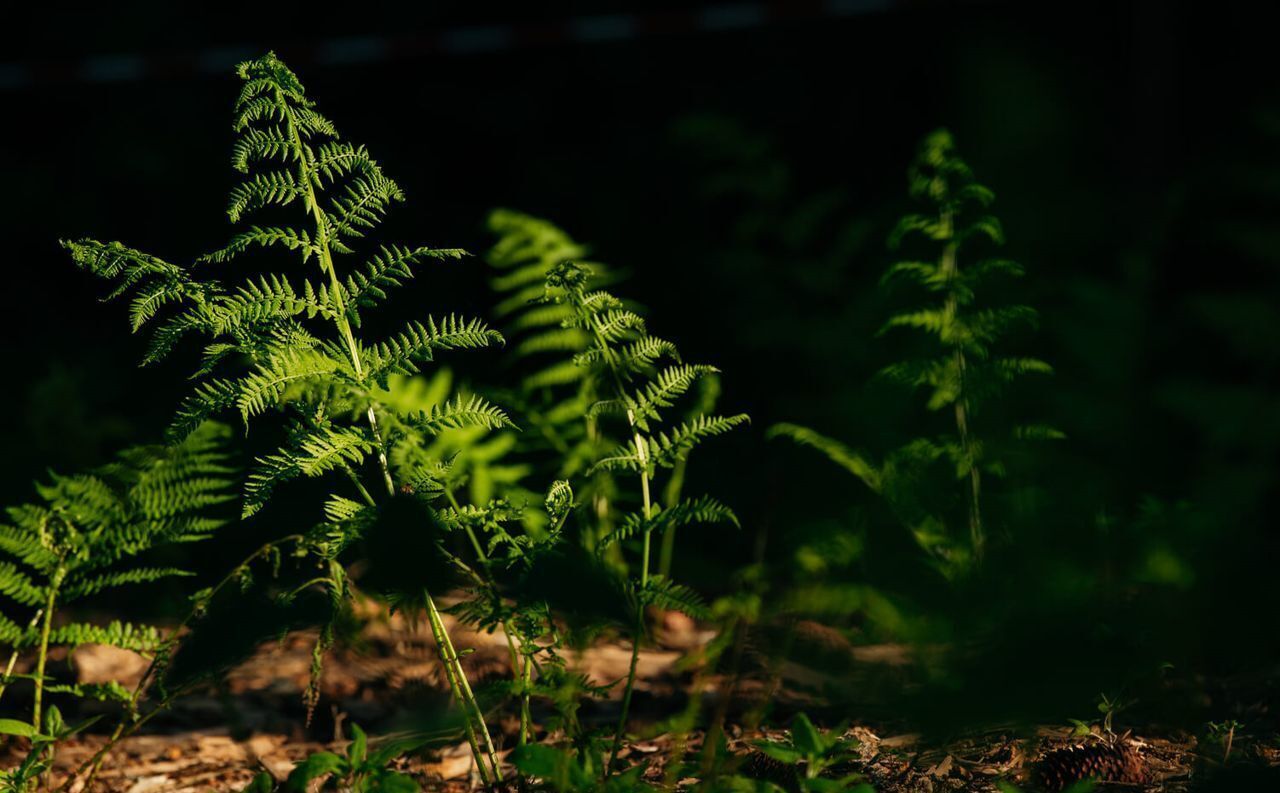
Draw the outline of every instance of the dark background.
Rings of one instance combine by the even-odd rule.
[[[1,495],[12,504],[44,470],[96,464],[125,443],[154,440],[184,386],[187,360],[139,370],[142,338],[130,336],[122,307],[97,303],[104,290],[71,265],[55,243],[64,236],[115,239],[179,262],[223,242],[235,76],[156,76],[116,83],[79,82],[57,66],[91,55],[177,52],[214,47],[273,48],[300,73],[312,96],[348,139],[366,144],[410,196],[388,230],[389,238],[484,251],[486,212],[503,205],[549,218],[593,246],[596,257],[630,272],[625,291],[648,307],[652,328],[725,371],[723,410],[750,412],[755,430],[698,457],[692,490],[711,489],[749,516],[747,532],[770,531],[769,551],[784,580],[787,554],[815,530],[877,521],[862,486],[807,453],[761,438],[773,421],[797,421],[876,452],[912,433],[919,405],[867,383],[892,352],[873,338],[887,311],[876,281],[891,259],[883,240],[906,204],[905,170],[923,133],[947,125],[981,180],[995,190],[1011,256],[1028,268],[1020,297],[1041,309],[1041,332],[1022,342],[1056,367],[1056,377],[1015,400],[1069,435],[1028,468],[1042,501],[1033,526],[1005,528],[1032,540],[1006,570],[1018,587],[1044,571],[1030,556],[1070,560],[1073,588],[1115,594],[1070,618],[1086,625],[1136,606],[1112,628],[1146,642],[1128,658],[1141,665],[1168,658],[1219,670],[1273,661],[1271,569],[1280,424],[1276,385],[1280,242],[1280,112],[1272,30],[1252,4],[892,3],[879,12],[831,18],[802,3],[747,29],[661,32],[609,42],[547,44],[464,55],[429,54],[345,67],[312,62],[315,45],[325,39],[497,24],[530,24],[635,7],[569,5],[512,12],[446,3],[429,12],[367,10],[339,22],[315,15],[196,15],[169,5],[75,14],[26,9],[8,21],[10,59],[41,66],[42,79],[1,92],[6,283],[0,298],[5,324]],[[484,263],[473,260],[421,279],[402,310],[487,310]],[[753,542],[718,537],[707,547],[693,543],[677,570],[712,592],[726,588],[730,570],[752,558]],[[899,580],[901,550],[890,542],[845,573],[884,588]],[[928,604],[931,584],[908,594]]]

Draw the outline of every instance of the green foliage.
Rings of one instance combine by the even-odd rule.
[[[0,593],[31,615],[16,619],[0,611],[0,640],[18,650],[34,648],[38,656],[35,674],[5,677],[3,686],[18,678],[33,680],[36,690],[33,724],[39,724],[43,692],[129,701],[132,695],[119,686],[51,686],[45,676],[45,662],[50,648],[102,643],[152,656],[168,647],[170,641],[156,628],[113,621],[107,624],[62,621],[55,618],[62,607],[126,587],[189,574],[184,570],[151,564],[147,557],[164,546],[208,540],[226,521],[216,508],[233,500],[233,467],[226,447],[230,433],[226,426],[210,423],[198,428],[173,447],[146,446],[127,450],[110,463],[86,474],[52,475],[48,483],[36,486],[41,501],[7,509],[9,523],[0,525]]]
[[[955,574],[983,556],[987,533],[982,490],[983,476],[1003,476],[1009,467],[1001,450],[1008,442],[1062,438],[1062,433],[1044,424],[1020,424],[1000,431],[983,420],[988,403],[1025,375],[1052,373],[1052,368],[1040,359],[1003,353],[1009,335],[1020,327],[1035,326],[1037,311],[1025,305],[988,305],[981,298],[997,280],[1021,277],[1023,267],[1005,259],[981,257],[980,248],[1003,244],[1001,222],[989,212],[995,194],[975,180],[969,166],[957,156],[951,135],[943,129],[926,136],[909,171],[909,192],[924,210],[904,216],[889,237],[893,250],[915,242],[925,256],[897,262],[883,275],[882,286],[907,285],[918,302],[892,315],[882,326],[881,335],[900,330],[912,331],[923,343],[923,354],[884,367],[882,378],[924,393],[927,410],[950,412],[951,430],[938,435],[913,439],[887,455],[878,465],[859,452],[807,428],[792,424],[777,424],[769,430],[770,437],[785,437],[817,450],[864,482],[870,489],[885,498],[894,513],[945,572]],[[943,466],[962,484],[968,534],[966,544],[949,527],[949,507],[922,496],[922,483],[929,470]]]
[[[598,386],[590,371],[577,363],[576,357],[592,349],[592,338],[584,329],[565,325],[573,310],[568,305],[542,301],[548,271],[565,260],[581,260],[590,250],[548,221],[511,210],[501,209],[491,212],[487,225],[496,238],[485,258],[497,274],[489,282],[499,299],[491,313],[512,342],[505,355],[514,385],[501,391],[502,399],[514,409],[525,431],[511,437],[510,452],[530,462],[532,469],[560,479],[574,479],[582,503],[602,517],[604,532],[613,516],[614,482],[608,472],[601,471],[582,477],[603,446],[611,444],[598,419],[588,411],[598,397]],[[592,287],[601,287],[619,280],[619,274],[601,262],[590,263]],[[500,494],[512,499],[523,498],[519,487],[502,487]],[[589,531],[580,538],[588,548],[594,547],[598,537]],[[525,517],[532,529],[539,530],[537,511],[530,511]]]
[[[412,777],[391,768],[391,763],[399,757],[417,748],[422,742],[414,739],[386,740],[372,747],[366,733],[357,725],[351,724],[351,740],[344,755],[327,752],[315,752],[296,764],[284,782],[278,786],[270,773],[262,772],[243,789],[248,793],[307,793],[316,789],[350,791],[350,793],[417,793],[422,789]]]
[[[383,560],[397,555],[376,550],[415,535],[405,521],[420,517],[426,525],[450,528],[427,506],[409,516],[396,494],[424,482],[442,493],[447,488],[438,475],[451,461],[425,452],[441,434],[471,427],[481,430],[512,426],[503,410],[478,397],[457,397],[416,410],[389,389],[416,375],[440,353],[500,345],[502,336],[477,319],[418,317],[397,334],[368,344],[355,336],[364,312],[378,306],[424,262],[459,259],[463,250],[371,244],[368,240],[404,194],[363,147],[342,140],[333,124],[318,112],[296,76],[272,53],[238,66],[243,85],[235,106],[233,165],[243,176],[230,195],[226,214],[239,229],[226,246],[183,266],[121,245],[88,240],[63,243],[79,267],[116,284],[109,297],[132,295],[131,324],[155,326],[145,363],[163,359],[186,335],[204,336],[206,346],[192,386],[169,431],[179,441],[209,416],[235,411],[246,427],[267,413],[284,414],[284,442],[273,452],[260,456],[245,481],[244,517],[265,509],[277,489],[296,479],[329,477],[352,489],[329,497],[326,519],[294,546],[309,557],[313,573],[284,593],[265,592],[261,614],[274,619],[279,632],[301,627],[309,620],[323,621],[313,672],[319,674],[322,650],[333,638],[331,620],[350,593],[346,566],[370,548]],[[394,606],[426,605],[456,695],[468,708],[468,734],[483,766],[476,734],[482,734],[495,780],[502,777],[480,713],[429,593],[449,584],[431,564],[406,571],[402,546],[399,567],[386,573],[378,589]],[[209,271],[261,251],[266,262],[296,257],[295,272],[267,272],[236,285],[206,276]],[[426,532],[418,549],[443,559],[440,533]],[[334,607],[311,610],[302,592],[319,588]],[[195,660],[176,678],[193,679],[217,669]],[[201,624],[207,633],[217,621],[211,612]],[[247,225],[249,215],[267,217],[263,225]]]
[[[652,482],[660,469],[674,469],[704,439],[725,433],[749,420],[745,414],[726,416],[700,415],[674,426],[664,425],[662,414],[700,378],[717,372],[712,366],[684,364],[674,344],[649,336],[644,321],[613,295],[590,287],[590,270],[567,260],[548,270],[542,303],[569,307],[570,311],[561,321],[563,328],[579,330],[590,338],[590,345],[575,357],[575,362],[586,369],[597,400],[586,410],[589,417],[613,415],[626,422],[622,427],[630,440],[598,455],[586,474],[601,471],[634,474],[640,482],[641,511],[625,516],[618,533],[601,533],[613,542],[636,535],[641,542],[640,573],[633,585],[637,604],[632,656],[622,708],[608,766],[616,759],[625,727],[644,627],[644,608],[651,605],[698,615],[705,611],[702,603],[691,589],[673,584],[664,575],[650,577],[651,535],[655,528],[673,529],[679,525],[714,521],[738,523],[730,509],[710,499],[675,504],[662,513],[652,498]],[[669,358],[670,364],[660,369],[656,363]]]
[[[535,789],[554,791],[558,793],[588,793],[594,791],[606,791],[612,793],[635,793],[656,789],[640,779],[645,767],[639,764],[622,773],[613,775],[602,781],[599,772],[603,765],[603,758],[599,746],[593,745],[585,750],[541,744],[519,746],[513,753],[512,762],[521,773],[535,780]]]
[[[858,740],[843,737],[843,727],[824,732],[815,727],[803,712],[794,718],[787,741],[758,741],[756,747],[771,758],[794,767],[797,773],[797,789],[810,793],[832,793],[839,791],[872,791],[870,786],[860,782],[857,775],[838,776],[835,772],[844,763],[857,758]]]
[[[590,291],[590,272],[581,265],[565,261],[549,270],[543,303],[567,306],[571,313],[561,321],[564,326],[586,332],[592,343],[575,358],[595,383],[600,398],[587,409],[587,416],[619,416],[629,440],[598,456],[586,473],[601,470],[639,475],[642,492],[642,511],[625,516],[618,530],[606,538],[605,545],[635,536],[642,540],[644,550],[638,595],[642,603],[661,596],[674,603],[680,598],[660,583],[649,584],[649,537],[655,529],[706,522],[738,522],[730,509],[712,499],[681,502],[662,512],[652,502],[649,485],[660,469],[672,469],[704,440],[727,432],[749,421],[746,415],[717,416],[701,415],[673,426],[663,425],[663,413],[700,378],[717,372],[713,366],[683,364],[674,345],[649,335],[643,320],[612,295],[600,290]],[[655,365],[662,358],[672,359],[670,365],[660,368]]]
[[[42,728],[38,730],[29,723],[11,719],[0,719],[0,735],[27,739],[30,743],[26,754],[22,761],[12,768],[0,770],[0,793],[25,793],[39,789],[40,779],[52,766],[57,745],[87,728],[97,721],[100,717],[93,717],[73,726],[66,724],[59,709],[52,705],[44,714]]]

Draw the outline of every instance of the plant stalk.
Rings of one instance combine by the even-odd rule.
[[[464,711],[468,740],[481,773],[482,781],[489,785],[490,778],[483,768],[486,753],[492,768],[492,780],[502,781],[501,768],[485,721],[450,638],[431,595],[424,592],[430,625],[445,665],[446,674],[455,698]],[[483,739],[484,749],[482,753],[478,735]],[[479,734],[475,731],[478,723]]]
[[[967,478],[969,484],[967,496],[968,519],[971,547],[975,562],[981,563],[985,548],[985,537],[980,505],[981,487],[981,476],[974,451],[974,445],[969,429],[969,408],[965,384],[966,358],[962,347],[955,344],[953,354],[959,378],[959,393],[954,405],[954,417],[962,451],[968,470]],[[958,243],[954,240],[953,219],[950,212],[943,212],[942,219],[950,239],[944,247],[940,264],[943,273],[950,284],[958,275]],[[948,319],[953,319],[958,311],[958,301],[954,289],[948,291],[944,306]]]
[[[3,679],[0,679],[0,698],[2,698],[4,693],[7,689],[9,677],[12,673],[20,654],[20,651],[16,644],[7,663],[4,673]],[[29,632],[38,625],[45,610],[38,608],[27,626],[26,631]]]
[[[642,597],[637,602],[636,625],[633,638],[633,645],[623,702],[608,763],[603,771],[605,776],[609,775],[620,750],[635,686],[641,642],[644,634],[644,623],[645,607]],[[649,482],[647,448],[641,435],[635,426],[634,411],[628,410],[628,420],[633,432],[633,440],[641,466],[641,479],[643,514],[646,523],[652,518],[652,507]],[[651,532],[647,525],[643,537],[641,576],[641,593],[647,587],[649,571],[651,544]]]
[[[38,647],[37,666],[35,671],[32,725],[36,731],[41,731],[42,705],[44,689],[44,680],[53,615],[57,594],[66,573],[65,568],[59,567],[51,578],[41,621],[41,634]]]

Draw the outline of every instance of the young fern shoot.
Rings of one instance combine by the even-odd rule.
[[[123,245],[86,240],[64,243],[80,267],[118,283],[111,297],[132,293],[131,318],[135,330],[169,311],[154,333],[145,363],[161,360],[188,333],[208,337],[192,394],[183,401],[170,432],[175,441],[215,413],[237,411],[245,425],[272,409],[289,416],[287,439],[277,451],[259,458],[245,485],[244,515],[251,515],[266,506],[276,488],[296,478],[337,475],[366,506],[389,501],[416,476],[401,470],[399,483],[389,461],[397,446],[417,445],[447,429],[469,426],[496,428],[511,425],[504,411],[478,397],[460,398],[427,410],[401,413],[387,391],[389,378],[416,373],[440,352],[501,344],[502,336],[479,320],[450,316],[410,322],[403,331],[380,342],[363,342],[357,335],[363,311],[376,305],[413,274],[412,267],[426,261],[459,259],[463,250],[382,245],[363,257],[363,264],[345,264],[404,194],[363,147],[342,140],[332,122],[320,114],[293,72],[271,53],[238,66],[243,85],[235,107],[233,166],[245,176],[231,194],[227,214],[241,229],[226,246],[197,260],[196,267],[175,265]],[[483,719],[428,588],[439,583],[423,580],[419,589],[455,695],[467,714],[468,728],[487,736]],[[237,260],[257,248],[293,253],[302,272],[315,272],[316,280],[271,272],[232,286],[205,276],[205,270]],[[317,563],[323,572],[316,580],[340,599],[349,592],[344,569],[335,559],[358,537],[325,538]],[[482,777],[501,777],[491,746],[484,757],[476,750]],[[282,220],[274,225],[245,225],[246,217],[259,212]],[[320,533],[346,524],[326,523]]]
[[[881,284],[908,283],[926,298],[924,303],[891,316],[881,329],[881,335],[896,329],[911,329],[926,336],[931,350],[924,357],[891,364],[880,373],[887,379],[925,392],[929,411],[949,410],[955,433],[915,439],[894,452],[878,467],[845,445],[800,426],[782,423],[770,429],[770,435],[787,437],[821,451],[886,498],[926,548],[947,557],[952,566],[966,558],[980,564],[988,540],[983,508],[983,474],[1000,475],[1006,467],[992,451],[999,439],[974,423],[986,403],[1025,374],[1051,374],[1052,368],[1041,359],[1001,355],[999,345],[1017,326],[1035,326],[1038,312],[1026,305],[987,305],[978,300],[984,288],[996,277],[1021,277],[1024,268],[1008,259],[967,257],[980,244],[999,246],[1004,242],[1002,225],[988,210],[995,198],[991,190],[976,181],[968,165],[957,155],[951,133],[939,129],[925,138],[909,171],[909,195],[926,207],[923,212],[904,215],[890,236],[889,246],[896,250],[910,238],[920,238],[933,257],[897,262],[886,271]],[[941,518],[915,515],[902,486],[910,471],[938,460],[948,461],[964,486],[968,549],[964,553],[938,534]],[[1016,441],[1063,437],[1046,424],[1015,425],[1012,435]]]
[[[584,331],[592,339],[589,347],[575,357],[578,364],[592,370],[603,396],[588,411],[589,416],[623,416],[630,440],[597,459],[586,475],[599,470],[638,477],[642,511],[626,515],[615,530],[603,539],[601,551],[616,543],[638,537],[641,542],[639,575],[635,585],[636,607],[633,647],[621,713],[606,771],[611,768],[621,744],[634,687],[640,645],[645,631],[644,612],[651,605],[699,614],[703,611],[702,602],[692,590],[650,573],[652,533],[685,525],[716,522],[739,523],[731,509],[710,497],[684,500],[664,510],[653,501],[654,479],[660,468],[670,470],[704,439],[726,433],[749,420],[745,414],[726,416],[701,416],[664,430],[662,414],[699,379],[717,372],[712,366],[682,363],[674,343],[648,335],[644,321],[606,291],[588,291],[589,271],[581,265],[564,261],[547,273],[545,302],[568,306],[571,312],[563,321],[565,327]],[[660,369],[657,365],[663,359],[672,363]]]

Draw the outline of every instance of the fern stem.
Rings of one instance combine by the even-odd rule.
[[[0,679],[0,698],[2,698],[8,686],[9,677],[12,673],[20,654],[19,648],[15,641],[15,646],[7,663],[4,673],[3,679]],[[26,631],[31,632],[39,622],[44,612],[42,608],[37,610],[28,624]]]
[[[626,686],[624,693],[621,711],[609,759],[604,770],[606,778],[611,771],[621,747],[635,686],[641,642],[644,634],[644,603],[641,597],[637,603],[636,624]],[[651,519],[652,508],[649,483],[647,447],[635,424],[635,416],[633,410],[628,410],[627,417],[633,432],[633,440],[641,466],[641,479],[643,514],[646,523]],[[651,545],[651,531],[647,526],[643,538],[641,573],[641,592],[647,587],[649,572]],[[621,389],[621,382],[615,368],[614,372]]]
[[[530,704],[530,690],[532,677],[531,672],[531,659],[527,655],[523,659],[521,701],[519,745],[526,745],[530,736],[531,727]]]
[[[980,563],[983,556],[985,540],[980,507],[980,476],[968,421],[969,409],[965,379],[966,371],[966,357],[960,343],[955,343],[953,354],[959,380],[958,396],[954,404],[954,417],[963,455],[967,466],[969,486],[967,495],[968,521],[971,548],[975,561]],[[941,219],[949,239],[941,254],[940,268],[950,286],[959,275],[958,257],[958,244],[954,238],[954,220],[951,212],[943,212]],[[954,289],[948,289],[944,310],[949,322],[954,319],[959,309],[959,303]]]
[[[344,464],[343,469],[367,505],[371,507],[376,506],[376,502],[356,474],[349,465]]]
[[[335,323],[344,341],[357,379],[363,379],[363,371],[358,344],[351,329],[343,297],[343,287],[336,273],[329,237],[329,229],[311,178],[308,172],[311,159],[310,149],[304,144],[288,104],[277,87],[276,93],[277,101],[285,118],[288,132],[298,155],[298,182],[306,187],[305,202],[314,220],[317,252],[322,271],[329,277],[334,305]],[[373,406],[369,405],[367,415],[370,426],[378,445],[378,457],[388,495],[394,495],[395,490],[385,451],[382,445],[376,414]]]
[[[682,458],[674,465],[663,494],[664,508],[669,509],[675,506],[679,501],[683,488],[687,467],[687,458]],[[659,574],[665,577],[669,577],[674,553],[676,530],[675,526],[668,526],[663,533],[658,568]]]
[[[482,781],[487,785],[490,781],[484,770],[484,762],[486,753],[492,768],[492,775],[496,781],[502,781],[502,773],[483,714],[474,695],[453,644],[444,625],[440,614],[430,593],[424,592],[430,625],[445,664],[446,676],[456,699],[463,709],[468,739],[480,770]],[[484,753],[482,753],[477,737],[476,724],[484,744]]]
[[[41,728],[42,704],[44,689],[44,680],[53,615],[57,594],[66,573],[65,568],[59,567],[51,578],[42,617],[40,642],[38,647],[37,666],[35,671],[32,725],[38,732]]]
[[[298,152],[299,166],[299,182],[305,186],[306,202],[315,223],[316,241],[321,267],[329,279],[334,302],[335,324],[345,344],[357,379],[362,380],[364,375],[359,346],[352,331],[343,297],[343,289],[334,265],[328,226],[312,182],[307,173],[311,154],[302,140],[287,104],[278,93],[278,100],[286,118],[289,133]],[[467,679],[431,595],[424,591],[431,626],[442,655],[446,658],[446,676],[460,701],[471,708],[482,732],[496,779],[501,782],[502,777],[486,724]],[[378,448],[378,461],[388,496],[395,496],[395,489],[374,406],[367,406],[367,418]],[[468,716],[469,739],[480,768],[483,769],[483,760]],[[482,779],[487,780],[482,770]]]
[[[633,636],[633,646],[620,714],[609,759],[602,771],[605,778],[609,776],[621,747],[634,690],[641,642],[644,632],[644,608],[643,599],[639,598],[637,604],[636,625]],[[619,397],[624,397],[625,391],[622,376],[615,357],[601,329],[594,313],[585,310],[581,289],[573,292],[571,297],[575,302],[575,308],[589,317],[592,332],[602,356],[612,375]],[[643,513],[646,525],[652,516],[652,507],[649,478],[647,445],[637,426],[635,412],[630,407],[627,411],[628,424],[632,434],[640,467]],[[651,550],[651,532],[647,524],[643,539],[641,574],[641,591],[647,588]]]

